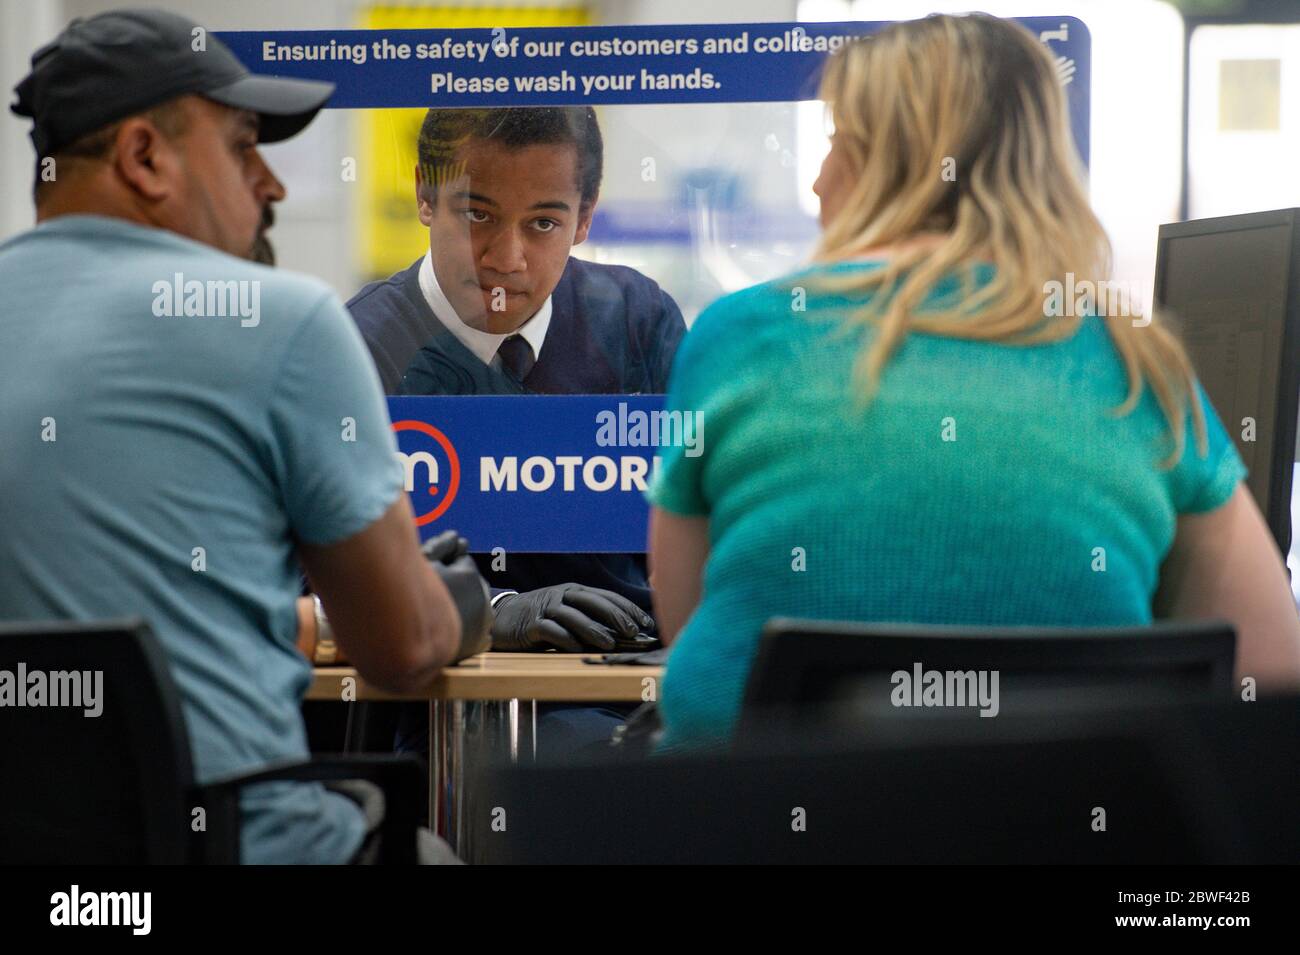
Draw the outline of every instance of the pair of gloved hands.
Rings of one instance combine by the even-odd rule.
[[[651,649],[657,645],[654,620],[633,602],[614,592],[573,583],[556,585],[500,597],[493,613],[486,584],[468,553],[468,541],[453,531],[446,531],[423,544],[422,551],[449,589],[462,618],[461,642],[457,661],[490,648],[501,651],[526,651],[553,648],[563,651],[638,651]]]
[[[520,651],[553,648],[563,651],[578,652],[645,651],[657,646],[654,620],[633,602],[614,592],[573,583],[567,583],[500,597],[496,604],[492,635],[492,649]]]

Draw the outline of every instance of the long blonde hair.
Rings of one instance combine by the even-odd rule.
[[[877,333],[858,361],[855,372],[866,400],[875,392],[885,366],[910,331],[1011,344],[1029,344],[1065,339],[1076,333],[1083,315],[1047,316],[1045,288],[1070,273],[1094,283],[1110,279],[1111,245],[1085,194],[1054,61],[1042,44],[1018,24],[981,14],[940,16],[899,23],[843,47],[827,60],[819,89],[856,176],[841,209],[833,210],[814,257],[817,262],[844,260],[882,246],[901,246],[883,268],[826,277],[821,287],[844,293],[879,292],[849,321],[876,324]],[[1131,314],[1105,323],[1126,370],[1129,392],[1114,414],[1128,414],[1139,404],[1144,383],[1150,385],[1172,433],[1173,449],[1163,466],[1175,464],[1183,453],[1187,406],[1191,405],[1197,448],[1205,455],[1205,425],[1189,359],[1177,339],[1157,323],[1133,325]],[[965,293],[957,307],[917,310],[938,280],[953,273],[961,276]],[[976,290],[972,272],[977,261],[988,261],[995,269],[992,281]],[[927,244],[907,243],[927,233],[937,239]]]

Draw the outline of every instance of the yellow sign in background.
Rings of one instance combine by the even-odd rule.
[[[366,281],[385,277],[408,266],[427,249],[428,234],[417,218],[414,175],[418,134],[426,109],[373,109],[357,111],[357,134],[360,140],[358,177],[361,185],[361,233],[360,266]],[[361,26],[367,29],[425,29],[576,26],[590,23],[587,7],[568,5],[523,7],[442,5],[436,6],[375,6],[362,11]]]

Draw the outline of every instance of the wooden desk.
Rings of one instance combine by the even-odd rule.
[[[584,662],[588,655],[553,653],[483,653],[444,670],[425,693],[391,695],[363,681],[352,667],[316,667],[307,700],[343,701],[345,689],[352,689],[355,701],[438,700],[448,701],[529,700],[560,702],[638,702],[657,699],[663,668],[637,665],[595,665]],[[344,684],[348,678],[356,683]]]

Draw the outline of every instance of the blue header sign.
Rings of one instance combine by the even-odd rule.
[[[817,78],[823,58],[852,38],[877,32],[889,22],[827,22],[468,29],[297,31],[239,31],[218,34],[253,72],[332,81],[338,86],[328,105],[335,108],[458,107],[798,101],[815,98]],[[1067,92],[1075,140],[1086,164],[1089,152],[1090,37],[1085,24],[1073,17],[1037,17],[1018,20],[1051,49]]]
[[[451,528],[465,536],[476,554],[500,547],[509,552],[642,552],[646,549],[648,505],[643,495],[664,446],[681,446],[687,455],[699,455],[705,435],[697,412],[664,414],[662,396],[473,396],[389,397],[388,402],[408,491],[422,540]]]

